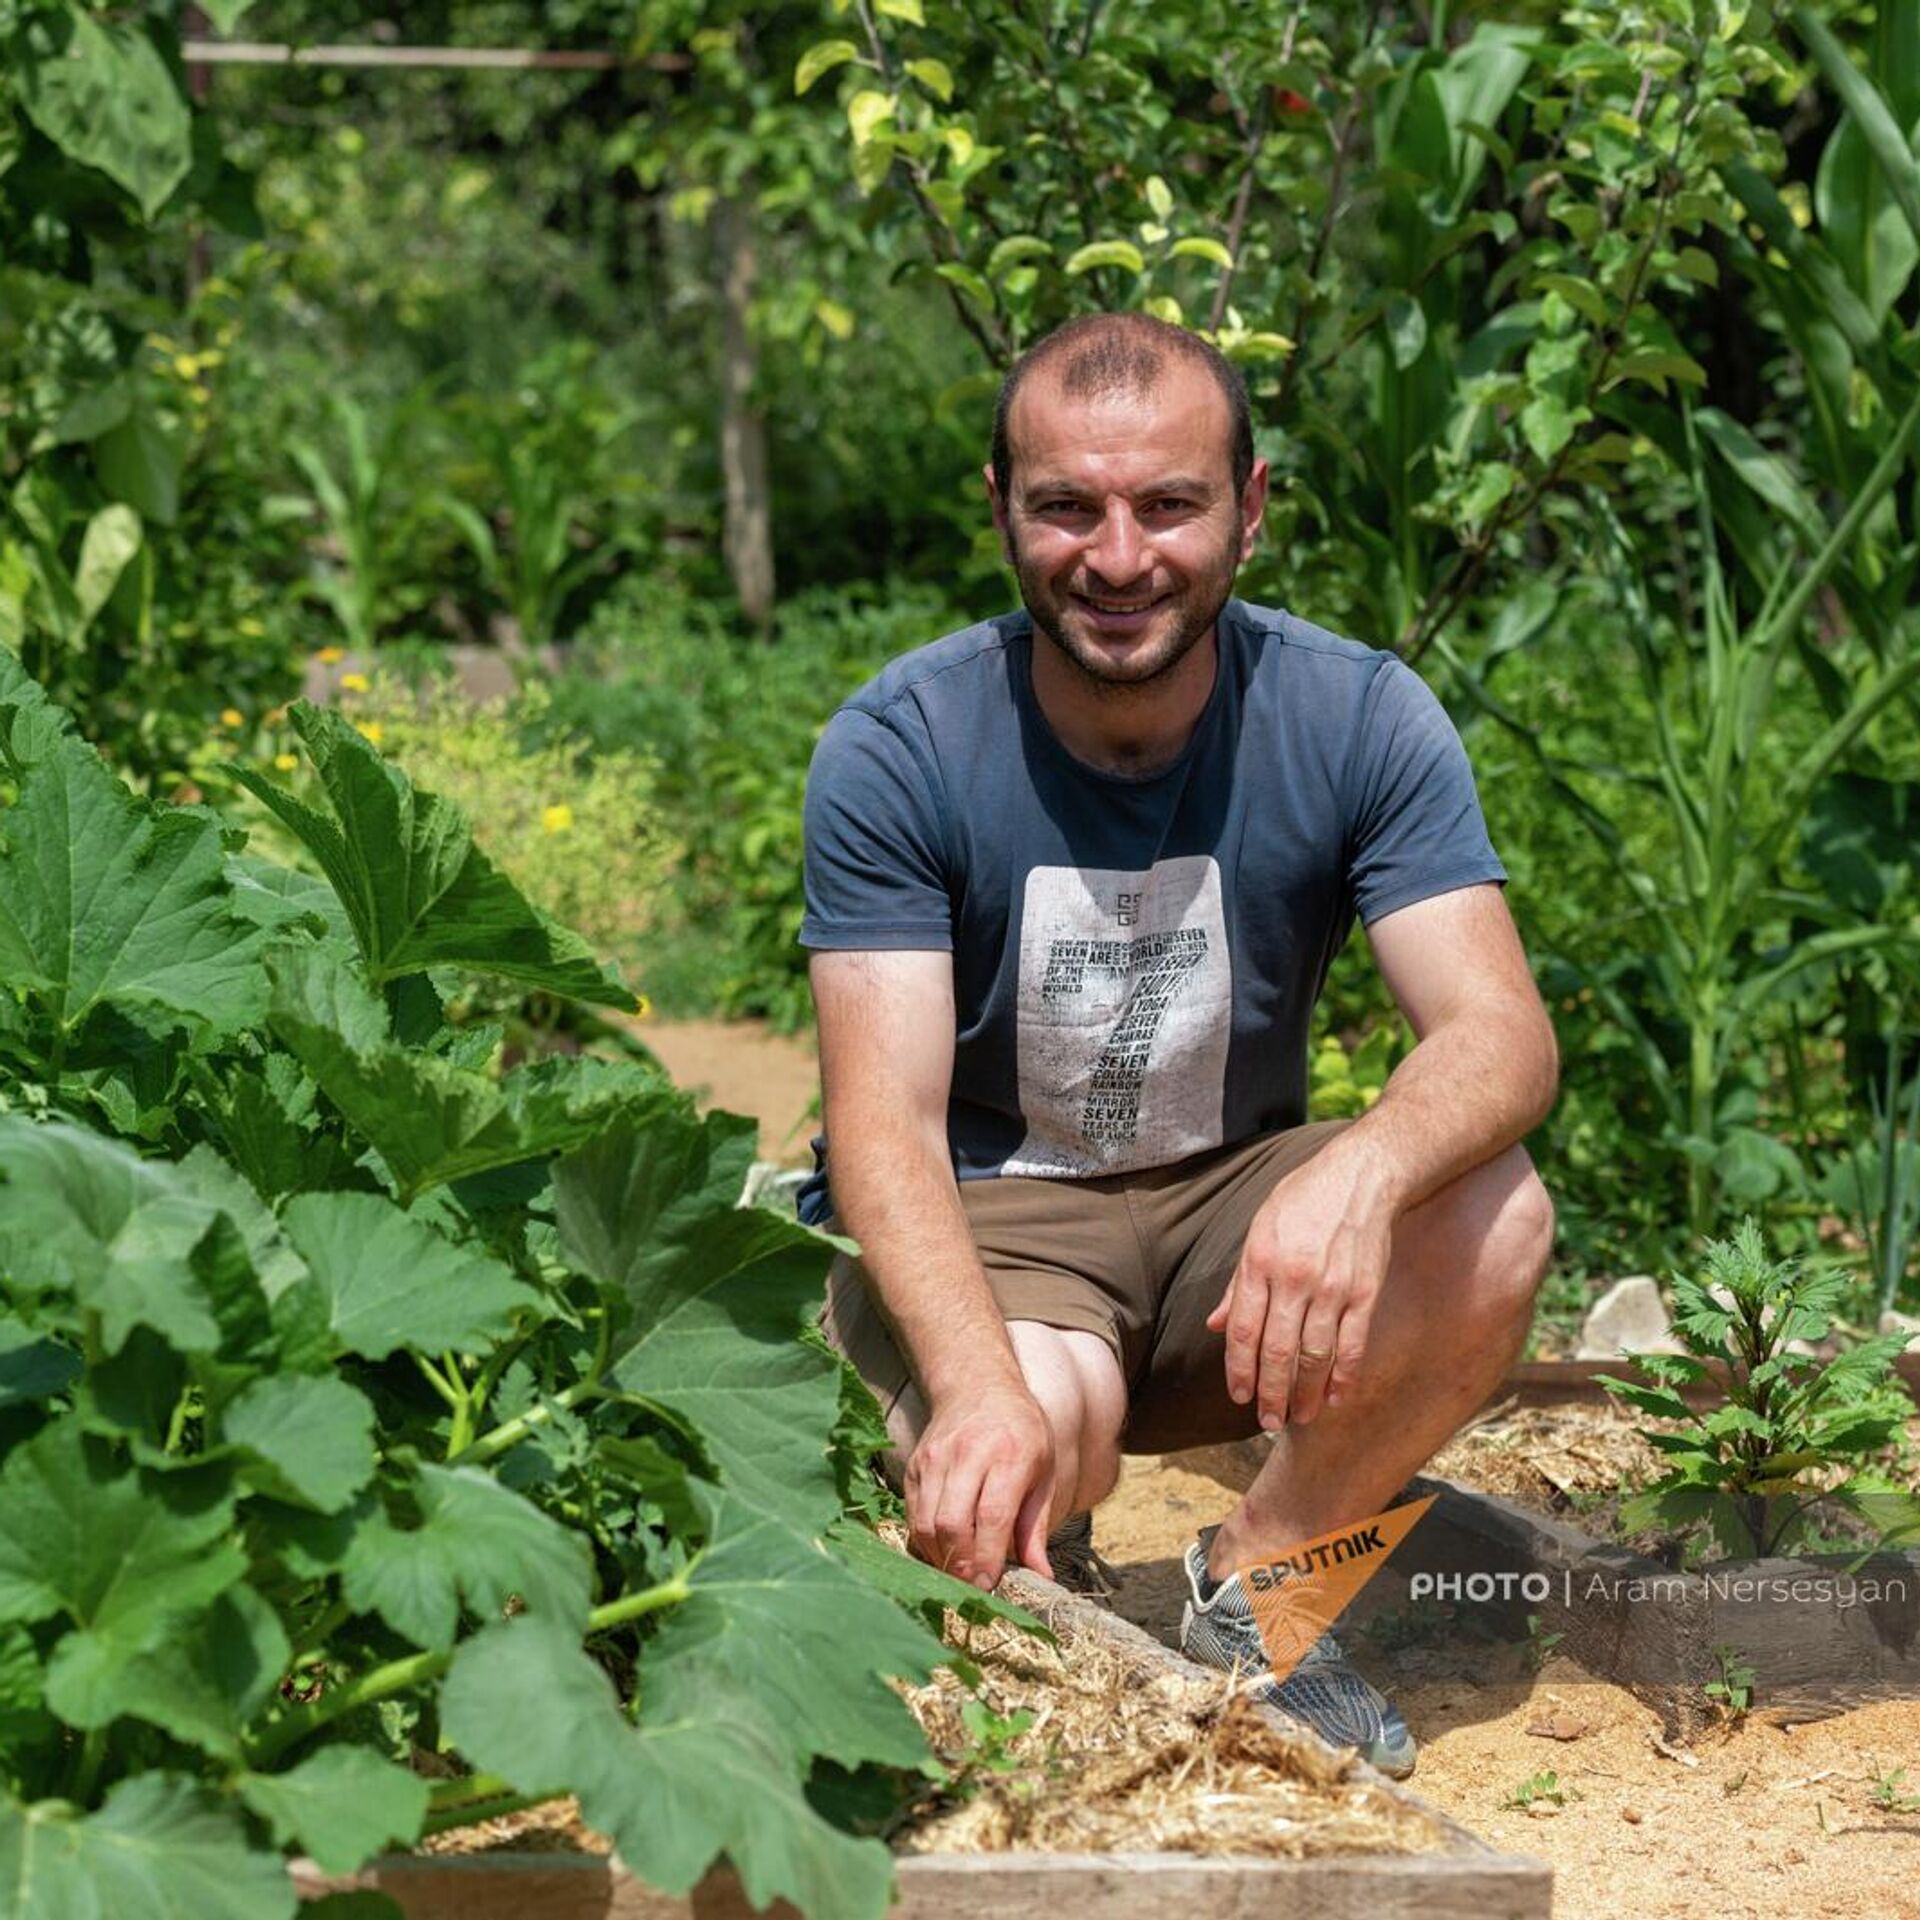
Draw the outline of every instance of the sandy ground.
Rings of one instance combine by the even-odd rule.
[[[1900,1813],[1875,1804],[1874,1780],[1904,1767],[1900,1793],[1920,1799],[1920,1702],[1885,1703],[1788,1730],[1754,1719],[1696,1742],[1690,1750],[1661,1749],[1657,1716],[1631,1696],[1552,1656],[1535,1672],[1523,1649],[1410,1647],[1365,1658],[1371,1677],[1394,1693],[1423,1747],[1414,1791],[1503,1850],[1548,1860],[1556,1872],[1556,1920],[1739,1920],[1784,1914],[1867,1920],[1920,1920],[1920,1809]],[[1096,1545],[1123,1575],[1117,1609],[1169,1641],[1176,1637],[1183,1583],[1178,1558],[1196,1530],[1223,1517],[1236,1497],[1216,1455],[1130,1459],[1117,1492],[1096,1516]],[[804,1165],[817,1072],[811,1047],[742,1022],[648,1022],[642,1032],[674,1076],[713,1103],[760,1118],[763,1157]],[[1530,1445],[1486,1479],[1509,1497],[1525,1498],[1531,1476],[1557,1484],[1582,1463]],[[1551,1772],[1562,1800],[1537,1796],[1526,1809],[1507,1805],[1523,1784]],[[1566,1739],[1528,1731],[1551,1722]],[[1453,1451],[1439,1464],[1458,1472],[1461,1458]]]
[[[818,1093],[818,1069],[810,1038],[778,1036],[757,1023],[710,1020],[646,1021],[639,1022],[633,1031],[658,1057],[677,1083],[695,1093],[704,1106],[753,1116],[760,1122],[760,1158],[785,1165],[812,1166],[809,1140],[819,1125],[811,1110]]]
[[[1594,1681],[1574,1664],[1550,1657],[1536,1674],[1521,1649],[1412,1647],[1362,1660],[1374,1680],[1392,1692],[1423,1746],[1413,1791],[1502,1850],[1547,1860],[1555,1868],[1557,1920],[1696,1920],[1700,1916],[1920,1916],[1920,1812],[1886,1812],[1873,1801],[1874,1778],[1905,1766],[1904,1791],[1920,1798],[1920,1702],[1890,1702],[1788,1730],[1753,1720],[1680,1749],[1660,1750],[1658,1717],[1624,1690]],[[1131,1458],[1115,1496],[1096,1513],[1095,1544],[1123,1576],[1116,1608],[1162,1638],[1176,1638],[1183,1585],[1178,1558],[1196,1529],[1224,1517],[1236,1495],[1209,1472],[1205,1455]],[[1505,1806],[1525,1781],[1552,1772],[1565,1803],[1539,1798],[1526,1810]],[[1550,1722],[1566,1740],[1528,1731]]]

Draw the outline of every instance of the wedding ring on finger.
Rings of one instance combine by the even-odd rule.
[[[1323,1350],[1303,1347],[1298,1350],[1298,1360],[1320,1366],[1326,1365],[1333,1358],[1333,1350]]]

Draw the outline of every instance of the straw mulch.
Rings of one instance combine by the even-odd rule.
[[[1057,1649],[1004,1622],[971,1628],[948,1615],[948,1637],[980,1670],[978,1696],[996,1716],[1032,1713],[1031,1724],[983,1756],[961,1718],[975,1691],[948,1669],[924,1687],[899,1689],[949,1773],[890,1838],[901,1853],[1022,1850],[1226,1853],[1295,1858],[1353,1852],[1408,1854],[1444,1847],[1448,1838],[1440,1823],[1359,1767],[1353,1756],[1277,1730],[1223,1675],[1192,1678],[1056,1613]]]
[[[1577,1514],[1586,1519],[1664,1472],[1665,1458],[1637,1431],[1638,1414],[1611,1404],[1574,1404],[1524,1408],[1510,1401],[1494,1408],[1455,1435],[1423,1471],[1556,1515]],[[1668,1423],[1648,1421],[1655,1428]]]

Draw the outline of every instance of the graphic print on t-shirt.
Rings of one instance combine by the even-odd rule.
[[[1163,860],[1145,872],[1036,866],[1027,877],[1022,922],[1017,1014],[1018,1085],[1027,1134],[1000,1170],[1007,1175],[1091,1176],[1163,1165],[1222,1144],[1224,1084],[1231,1024],[1231,976],[1219,865],[1208,855]]]

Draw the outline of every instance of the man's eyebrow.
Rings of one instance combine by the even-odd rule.
[[[1190,495],[1209,496],[1217,490],[1217,482],[1198,476],[1178,475],[1154,480],[1133,490],[1133,498],[1151,499],[1169,495]],[[1021,483],[1018,490],[1023,499],[1052,494],[1079,496],[1090,491],[1081,482],[1063,478],[1042,478]]]

